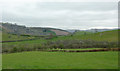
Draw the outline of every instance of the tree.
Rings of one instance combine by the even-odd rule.
[[[84,35],[86,35],[86,32],[84,32]]]
[[[95,33],[99,32],[98,31],[98,29],[95,29]]]
[[[43,32],[46,32],[48,30],[44,29]]]
[[[51,32],[49,37],[50,39],[53,38],[53,34]]]

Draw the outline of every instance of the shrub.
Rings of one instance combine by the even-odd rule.
[[[59,44],[58,47],[58,48],[63,49],[64,47],[64,45],[63,44]]]
[[[17,52],[17,48],[15,47],[13,47],[13,50],[12,48],[10,52],[15,53],[13,52]]]

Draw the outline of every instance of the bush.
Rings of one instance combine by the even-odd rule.
[[[63,49],[64,47],[64,45],[63,44],[59,44],[58,47],[58,48]]]
[[[12,53],[17,52],[18,49],[15,47],[13,47],[13,50],[12,48],[10,52]]]
[[[48,42],[41,44],[43,45],[37,44],[13,44],[15,45],[11,44],[6,44],[6,43],[2,45],[3,49],[2,47],[2,52],[5,53],[19,52],[26,51],[35,51],[38,50],[36,51],[40,50],[53,49],[58,49],[56,48],[63,49],[71,49],[86,48],[114,48],[118,47],[118,42],[110,42],[100,41],[86,40],[65,40],[51,41],[49,40]]]

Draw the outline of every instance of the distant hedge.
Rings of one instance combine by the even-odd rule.
[[[29,51],[39,51],[51,49],[72,49],[87,48],[117,48],[118,47],[118,43],[116,42],[108,42],[102,41],[104,42],[100,41],[86,40],[61,40],[57,41],[49,41],[45,43],[41,44],[43,45],[39,44],[26,44],[28,43],[24,44],[3,44],[2,47],[3,47],[2,50],[3,53],[12,53],[16,52]]]

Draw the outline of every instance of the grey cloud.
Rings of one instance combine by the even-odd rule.
[[[33,3],[17,4],[9,6],[4,6],[3,13],[3,22],[16,22],[16,23],[28,26],[49,26],[61,28],[68,29],[72,28],[76,29],[86,29],[92,27],[100,26],[107,27],[116,27],[117,25],[117,3],[111,2],[95,3],[91,2],[85,3],[77,2],[79,3],[74,2],[70,3],[71,2],[41,2],[39,3]]]

